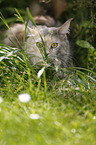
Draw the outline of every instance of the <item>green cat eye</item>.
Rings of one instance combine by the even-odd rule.
[[[58,45],[58,43],[52,43],[51,48],[56,48]]]
[[[42,48],[43,46],[43,44],[39,42],[36,42],[36,44],[38,48]]]

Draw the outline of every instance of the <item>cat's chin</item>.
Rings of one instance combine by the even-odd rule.
[[[39,67],[45,67],[43,66],[48,67],[50,65],[45,61],[41,59],[40,60],[36,61],[38,60],[35,61],[29,60],[29,62],[32,66]]]
[[[50,58],[50,64],[55,68],[57,68],[61,66],[61,62],[56,58]]]

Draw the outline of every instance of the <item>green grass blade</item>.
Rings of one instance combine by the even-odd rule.
[[[16,19],[24,23],[24,21],[18,10],[15,8],[15,10],[17,14],[14,15],[18,18]]]
[[[1,12],[0,11],[0,16],[1,14],[0,18],[9,30],[11,30],[11,29],[8,24],[6,20],[3,16]]]
[[[36,28],[36,24],[29,10],[29,8],[25,9],[27,10],[27,13],[28,17]]]

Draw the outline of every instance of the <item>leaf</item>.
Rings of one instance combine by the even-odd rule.
[[[77,40],[76,43],[78,46],[85,48],[91,49],[95,49],[89,42],[82,40]]]
[[[40,78],[44,71],[45,67],[44,67],[40,70],[39,71],[37,77],[38,75],[38,80]]]
[[[0,18],[9,30],[11,30],[11,29],[8,24],[6,20],[0,11]]]
[[[27,13],[28,17],[36,28],[36,24],[29,10],[29,8],[25,9],[27,10]]]

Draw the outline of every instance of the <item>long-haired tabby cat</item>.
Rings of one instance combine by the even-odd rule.
[[[36,28],[33,24],[31,27],[28,26],[26,34],[26,45],[25,52],[27,55],[31,63],[34,65],[36,64],[44,61],[44,46],[46,50],[46,52],[47,58],[49,59],[51,64],[55,66],[58,64],[62,67],[67,67],[70,62],[70,55],[71,55],[70,51],[70,47],[69,42],[67,37],[67,33],[69,33],[69,31],[70,23],[72,19],[69,19],[69,20],[59,27],[50,27],[43,25],[38,25]],[[23,38],[25,26],[24,24],[15,24],[11,29],[14,34],[17,38],[21,45],[23,44]],[[14,44],[18,44],[18,43],[14,36],[8,30],[7,32],[8,36],[5,40],[5,43],[10,46],[15,47]],[[40,35],[42,36],[43,40],[42,42]],[[43,54],[40,53],[43,52]],[[13,42],[15,43],[12,43]]]

